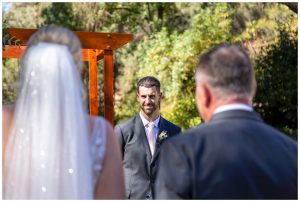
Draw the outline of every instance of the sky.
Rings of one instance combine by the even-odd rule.
[[[5,2],[3,2],[2,5],[2,10],[3,12],[7,12],[9,10],[11,3]]]

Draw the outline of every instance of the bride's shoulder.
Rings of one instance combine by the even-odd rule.
[[[108,134],[107,127],[107,123],[104,118],[97,116],[99,117],[93,116],[89,116],[89,120],[91,131],[90,142],[90,146],[92,158],[94,185],[97,181],[101,171],[102,171],[103,167],[103,163],[107,149],[107,140]]]
[[[112,127],[109,122],[105,120],[106,119],[100,116],[89,116],[89,124],[91,140],[94,141],[98,142],[102,138],[105,143],[108,135],[109,136],[110,135],[112,131]]]
[[[89,122],[91,138],[92,142],[105,142],[106,145],[110,145],[114,140],[111,140],[115,137],[112,125],[104,118],[100,116],[89,116]]]
[[[106,131],[110,126],[110,125],[103,117],[99,116],[89,116],[89,125],[93,132],[94,131],[102,130]]]
[[[12,122],[12,120],[14,112],[15,106],[13,105],[3,105],[2,108],[2,126],[5,127],[9,128]]]
[[[2,117],[12,117],[14,112],[15,106],[14,104],[11,104],[7,105],[3,105],[2,108]]]
[[[4,158],[5,154],[6,147],[8,140],[9,132],[11,127],[14,111],[15,108],[14,105],[3,105],[2,108],[2,159]]]

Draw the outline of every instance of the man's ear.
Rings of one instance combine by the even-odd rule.
[[[211,91],[207,84],[204,82],[203,81],[199,81],[198,86],[196,90],[197,92],[196,91],[197,101],[202,103],[201,104],[201,105],[206,107],[207,109],[210,106],[212,99],[211,95],[212,97]]]
[[[163,97],[163,96],[162,92],[160,92],[158,93],[159,97],[160,102],[161,101]]]
[[[136,96],[136,100],[139,101],[139,93],[137,91]]]
[[[211,105],[212,97],[211,91],[209,87],[205,82],[203,85],[204,97],[205,103],[204,103],[206,107],[209,107]]]

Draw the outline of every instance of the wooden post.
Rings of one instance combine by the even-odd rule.
[[[114,113],[113,94],[113,51],[111,50],[104,50],[104,89],[105,105],[104,116],[113,126],[114,122]]]
[[[98,115],[98,99],[97,80],[97,60],[96,51],[91,49],[92,50],[88,50],[89,60],[89,99],[90,107],[89,105],[91,115]]]

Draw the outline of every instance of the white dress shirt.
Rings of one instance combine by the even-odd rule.
[[[215,114],[226,111],[233,110],[238,110],[253,111],[253,108],[250,106],[245,104],[239,103],[234,103],[236,104],[231,104],[223,105],[219,107],[216,108],[213,114]]]
[[[158,124],[160,119],[160,115],[159,114],[158,119],[157,117],[154,121],[155,128],[154,126],[155,141],[157,139],[158,129],[159,131]],[[140,111],[140,116],[142,120],[143,124],[146,134],[148,133],[148,125],[149,121],[143,117],[143,116]]]

